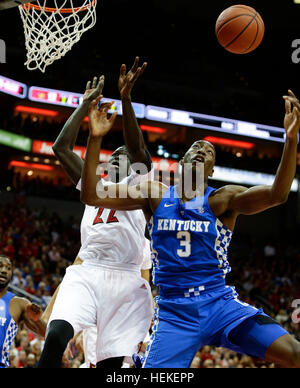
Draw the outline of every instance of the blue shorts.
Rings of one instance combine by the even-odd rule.
[[[199,296],[189,297],[156,297],[155,318],[152,335],[147,348],[143,368],[189,368],[196,353],[205,345],[227,348],[236,352],[263,359],[266,351],[273,342],[288,332],[264,313],[262,309],[257,309],[240,301],[234,287],[223,287],[217,290],[202,292]]]

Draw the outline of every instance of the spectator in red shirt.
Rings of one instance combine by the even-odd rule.
[[[12,260],[14,260],[15,254],[15,249],[13,244],[13,240],[11,239],[9,239],[6,246],[4,247],[3,252],[6,256],[7,256]]]

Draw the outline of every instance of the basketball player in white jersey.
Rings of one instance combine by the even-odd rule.
[[[97,367],[121,367],[124,356],[131,356],[136,350],[137,346],[145,337],[150,326],[152,315],[152,302],[150,286],[140,275],[140,268],[145,240],[146,221],[142,212],[126,212],[95,208],[87,206],[82,220],[81,229],[82,246],[78,255],[78,261],[84,263],[69,267],[59,289],[49,322],[44,349],[39,364],[39,368],[60,368],[63,353],[69,340],[81,330],[96,325],[98,329],[97,344]],[[130,71],[126,75],[126,66],[122,64],[119,82],[119,88],[122,99],[125,147],[121,147],[113,153],[110,163],[109,176],[113,182],[129,182],[136,179],[133,170],[131,176],[121,176],[119,161],[120,154],[132,163],[139,162],[151,169],[151,158],[145,146],[142,134],[136,120],[131,104],[131,90],[136,80],[143,72],[146,66],[138,67],[138,57]],[[88,112],[91,102],[101,95],[104,84],[103,75],[98,81],[95,77],[92,84],[88,82],[82,105],[72,114],[52,148],[69,176],[79,189],[83,162],[73,151],[80,126]],[[116,117],[116,113],[108,120],[106,116],[111,104],[103,104],[100,108],[104,115],[101,125],[111,128]],[[125,175],[129,175],[130,170],[125,169]],[[90,115],[89,120],[95,119]]]
[[[80,352],[83,352],[85,360],[84,363],[79,368],[95,368],[97,361],[96,353],[97,331],[97,327],[95,326],[90,328],[83,330],[75,341],[72,341]],[[143,254],[143,260],[141,268],[141,276],[150,283],[150,270],[152,267],[151,253],[150,246],[150,241],[145,238],[145,242]],[[123,367],[126,367],[126,365],[133,365],[132,357],[125,357],[123,363]],[[149,335],[147,333],[146,340]],[[67,353],[70,354],[70,352]]]

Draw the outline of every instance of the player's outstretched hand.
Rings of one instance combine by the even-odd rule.
[[[143,73],[147,66],[147,65],[146,61],[141,67],[137,66],[139,65],[139,57],[136,57],[134,63],[132,67],[128,73],[126,73],[126,65],[124,64],[121,65],[119,81],[118,82],[118,86],[122,100],[124,98],[130,98],[131,96],[131,91],[136,81]]]
[[[283,97],[285,101],[285,109],[286,111],[284,121],[284,128],[286,132],[287,138],[297,138],[300,128],[300,102],[293,92],[289,89],[289,95]]]
[[[104,103],[99,106],[100,101],[103,96],[101,95],[100,97],[92,101],[89,108],[89,122],[90,136],[95,137],[103,137],[109,132],[113,125],[117,116],[117,111],[112,114],[110,118],[108,116],[108,112],[113,104],[115,102]]]
[[[105,79],[103,75],[100,77],[95,77],[94,76],[93,81],[88,81],[87,83],[85,92],[83,97],[83,101],[87,101],[91,103],[94,100],[98,98],[102,93],[104,86],[104,81]]]
[[[31,320],[35,322],[39,320],[43,312],[43,311],[40,306],[36,305],[38,304],[31,303],[26,306],[26,311],[27,317]]]

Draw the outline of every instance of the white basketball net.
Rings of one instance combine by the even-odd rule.
[[[47,7],[47,0],[36,0],[36,4],[40,9],[31,8],[29,4],[19,7],[20,12],[24,27],[25,38],[25,42],[27,53],[27,60],[24,65],[30,70],[40,69],[44,73],[47,66],[62,57],[70,50],[75,43],[79,41],[83,33],[93,27],[96,22],[96,10],[97,0],[82,0],[83,4],[78,7],[73,6],[73,0],[54,0],[55,7],[51,8],[51,13]],[[63,12],[66,8],[73,9],[69,13]]]

